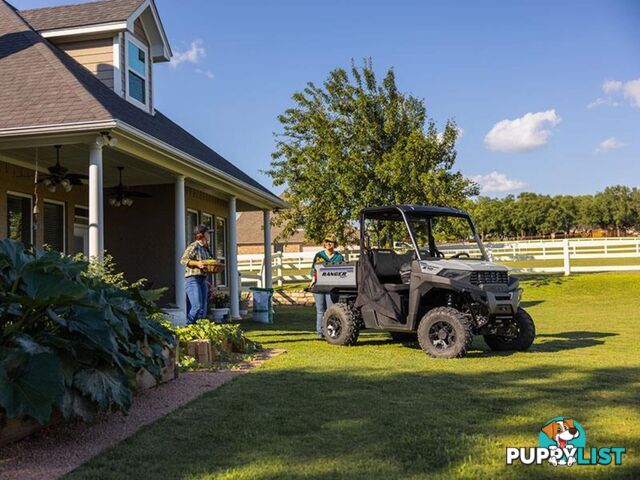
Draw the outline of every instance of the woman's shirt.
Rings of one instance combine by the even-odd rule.
[[[342,254],[336,251],[334,251],[333,255],[329,256],[326,251],[327,250],[322,250],[315,254],[312,265],[311,272],[312,277],[313,277],[316,264],[323,263],[337,263],[344,262],[344,258]]]
[[[198,241],[195,241],[189,245],[188,245],[181,259],[180,263],[186,266],[185,271],[185,277],[195,276],[198,275],[205,276],[208,274],[200,268],[188,266],[188,261],[199,261],[213,258],[205,244]]]

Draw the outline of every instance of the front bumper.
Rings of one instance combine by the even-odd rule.
[[[499,317],[508,316],[510,317],[516,314],[521,300],[522,292],[522,288],[516,288],[516,289],[504,292],[482,291],[482,293],[476,294],[478,298],[473,298],[486,307],[490,317]]]

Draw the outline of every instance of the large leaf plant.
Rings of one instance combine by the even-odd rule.
[[[127,411],[131,404],[135,385],[135,373],[143,367],[158,378],[164,365],[163,349],[174,344],[175,339],[171,332],[152,318],[160,313],[155,304],[160,292],[145,290],[138,284],[113,283],[90,267],[88,262],[52,251],[28,250],[20,242],[0,239],[0,406],[8,417],[29,416],[44,424],[48,422],[54,410],[59,410],[66,419],[78,417],[91,422],[98,411],[117,410]]]

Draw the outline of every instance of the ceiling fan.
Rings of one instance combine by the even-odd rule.
[[[143,192],[129,190],[126,186],[123,185],[122,178],[122,174],[125,167],[117,167],[119,171],[119,184],[115,187],[110,188],[109,203],[111,206],[118,207],[123,206],[130,207],[133,203],[132,197],[143,198],[151,198],[150,194]]]
[[[49,174],[40,179],[37,183],[43,183],[49,192],[55,192],[59,185],[65,192],[70,192],[73,185],[81,185],[83,184],[82,180],[88,179],[88,175],[69,173],[68,169],[60,164],[60,151],[62,147],[61,145],[55,145],[56,153],[56,163],[54,166],[48,167]]]

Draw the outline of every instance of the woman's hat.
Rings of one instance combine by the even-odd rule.
[[[336,245],[338,244],[336,236],[333,234],[327,234],[324,239],[325,242],[330,241],[328,242],[332,242]]]

